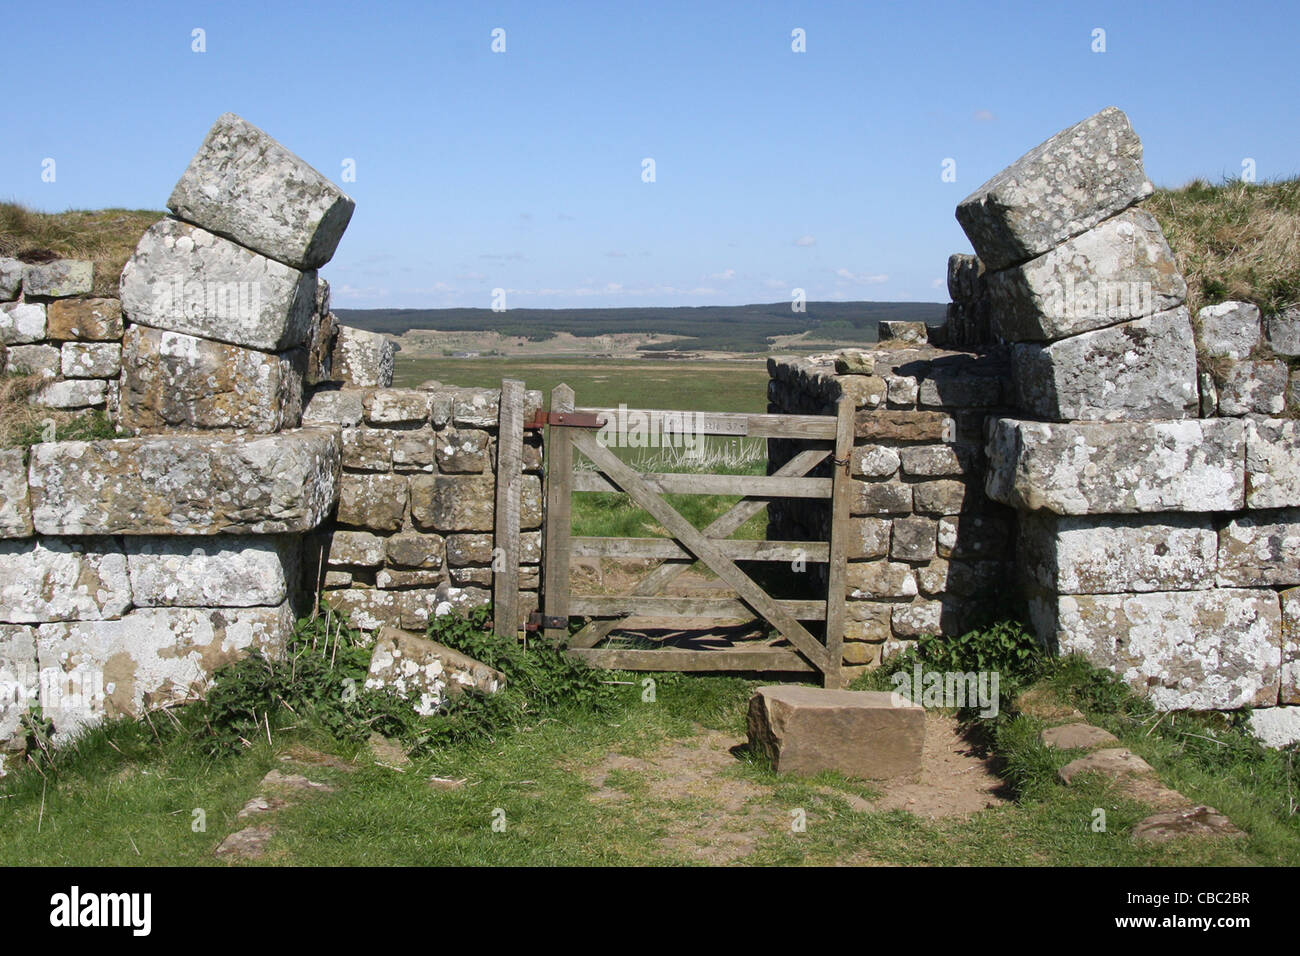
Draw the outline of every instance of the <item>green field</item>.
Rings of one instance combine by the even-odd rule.
[[[522,379],[528,388],[548,391],[563,382],[574,388],[579,405],[618,406],[621,402],[629,407],[716,411],[765,412],[767,373],[764,360],[746,360],[702,362],[646,359],[638,361],[594,360],[577,362],[570,358],[526,360],[486,358],[478,359],[407,359],[398,353],[394,375],[394,386],[413,387],[431,379],[455,386],[498,387],[503,377]]]

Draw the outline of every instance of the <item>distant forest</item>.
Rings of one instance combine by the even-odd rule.
[[[335,309],[342,324],[397,336],[413,328],[443,331],[491,331],[543,342],[561,331],[584,337],[633,332],[681,335],[688,339],[641,347],[647,351],[706,350],[754,352],[767,350],[769,337],[813,330],[822,338],[868,342],[876,341],[876,323],[881,320],[906,320],[938,325],[944,321],[945,303],[894,302],[808,302],[804,313],[792,313],[790,302],[736,306],[564,309],[512,309],[502,313],[480,308],[433,309]]]

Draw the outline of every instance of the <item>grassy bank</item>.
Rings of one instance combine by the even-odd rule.
[[[38,262],[56,258],[88,259],[94,263],[94,291],[97,296],[116,296],[122,269],[146,229],[166,215],[164,211],[118,209],[74,210],[58,213],[37,212],[15,202],[0,203],[0,256]]]

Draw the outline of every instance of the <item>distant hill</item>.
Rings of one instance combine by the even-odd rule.
[[[646,351],[705,350],[746,352],[767,350],[769,337],[813,330],[821,337],[868,342],[876,341],[876,323],[881,320],[910,320],[939,326],[944,320],[946,304],[907,302],[809,302],[805,313],[793,313],[789,301],[775,303],[732,306],[565,309],[512,309],[502,313],[486,309],[338,309],[334,310],[344,325],[396,335],[415,329],[447,331],[491,331],[543,341],[560,332],[587,337],[631,331],[689,336],[683,340],[643,347]]]

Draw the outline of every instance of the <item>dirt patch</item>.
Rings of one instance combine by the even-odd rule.
[[[703,863],[721,865],[739,862],[755,851],[764,839],[788,831],[791,822],[784,807],[772,798],[773,788],[738,775],[735,750],[745,740],[700,727],[694,736],[670,744],[646,758],[613,752],[582,775],[596,789],[588,798],[596,803],[616,805],[632,802],[633,797],[648,798],[647,823],[658,822],[665,832],[658,842],[665,851]],[[843,801],[855,812],[907,811],[925,819],[962,818],[1010,800],[1009,790],[995,771],[992,760],[979,745],[963,737],[954,719],[934,712],[927,715],[927,736],[921,775],[915,781],[869,783],[881,795],[874,800],[828,786],[820,792]],[[863,847],[841,862],[850,865],[873,865],[869,850]]]

